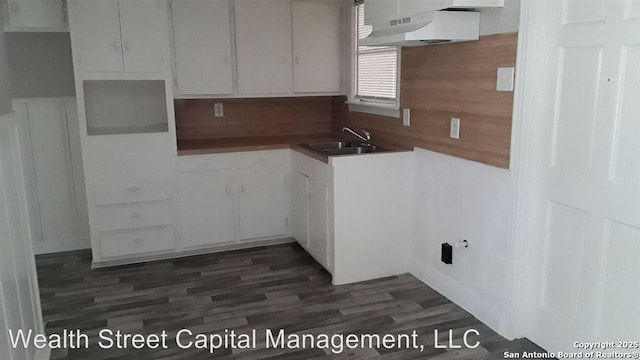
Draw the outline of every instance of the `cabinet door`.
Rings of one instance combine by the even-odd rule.
[[[66,18],[66,6],[63,0],[8,0],[8,25],[12,27],[49,29],[62,30],[67,27]]]
[[[269,166],[271,167],[248,168],[239,170],[240,190],[239,204],[240,232],[241,239],[248,239],[277,236],[286,234],[287,230],[286,181],[285,169],[281,166]]]
[[[172,2],[173,33],[177,82],[177,90],[180,95],[216,94],[233,94],[233,81],[231,59],[230,13],[228,0],[180,0]]]
[[[76,1],[78,22],[79,29],[71,29],[79,37],[80,43],[80,54],[82,63],[85,71],[94,72],[114,72],[123,71],[122,43],[120,29],[120,20],[118,0],[84,0],[82,1]]]
[[[325,183],[313,178],[309,178],[309,252],[319,263],[328,268],[328,223],[328,188]]]
[[[81,234],[78,218],[78,210],[74,185],[73,166],[67,122],[63,104],[56,102],[40,102],[28,104],[28,115],[29,135],[30,139],[35,190],[39,212],[40,227],[42,239],[46,242],[66,240],[70,240],[86,234]]]
[[[293,208],[292,215],[292,228],[293,236],[303,248],[308,249],[309,245],[308,240],[308,225],[309,221],[308,212],[309,211],[308,204],[309,197],[308,188],[308,177],[304,174],[298,171],[293,171],[292,176],[292,204]]]
[[[294,92],[299,93],[330,92],[341,92],[341,11],[340,4],[336,2],[318,1],[293,1],[293,39],[294,61]]]
[[[238,90],[240,94],[257,94],[290,93],[292,89],[292,41],[291,18],[291,0],[235,0],[235,18],[238,82]]]
[[[167,40],[166,35],[167,25],[166,10],[161,0],[120,0],[119,4],[124,60],[124,70],[134,72],[158,72],[162,71],[165,58],[164,54]]]
[[[182,245],[186,248],[207,245],[230,243],[234,241],[234,221],[233,186],[234,175],[232,170],[185,173],[179,175],[179,195],[180,201]]]

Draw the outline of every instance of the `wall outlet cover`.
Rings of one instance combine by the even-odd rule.
[[[224,107],[223,103],[215,103],[214,106],[214,116],[217,117],[224,117]]]
[[[515,68],[511,67],[499,67],[497,70],[497,79],[496,90],[502,92],[514,92],[514,86]]]
[[[409,108],[403,108],[403,126],[409,127],[411,123],[410,117],[411,117]]]
[[[450,129],[450,137],[454,139],[459,139],[460,133],[460,119],[458,118],[451,118]]]

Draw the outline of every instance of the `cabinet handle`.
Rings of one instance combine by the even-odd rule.
[[[246,189],[245,185],[241,185],[241,191],[243,194],[246,190]]]
[[[112,45],[113,49],[117,51],[119,51],[119,41],[116,39],[114,39]]]
[[[125,51],[129,52],[131,48],[131,44],[129,39],[128,39],[124,41],[124,47]]]
[[[141,190],[140,187],[134,186],[135,187],[130,187],[126,190],[129,190],[127,191],[133,193],[137,192]]]
[[[145,239],[141,238],[137,238],[133,240],[134,243],[138,245],[140,245],[140,244],[144,243]]]
[[[139,218],[143,215],[142,214],[138,212],[135,212],[131,214],[131,217],[135,219]]]
[[[295,60],[294,60],[296,65],[299,65],[299,57],[297,56],[295,56]]]
[[[231,190],[230,186],[226,186],[226,192],[229,196],[231,194]]]
[[[18,13],[19,9],[19,7],[18,3],[14,2],[12,2],[10,7],[10,11],[14,14]]]
[[[230,57],[227,55],[225,55],[224,60],[225,64],[229,64],[230,62]]]
[[[209,163],[206,161],[201,161],[203,162],[199,162],[201,163],[199,164],[201,168],[203,168],[208,167]]]

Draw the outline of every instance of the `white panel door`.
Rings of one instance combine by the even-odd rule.
[[[63,29],[67,26],[66,19],[66,7],[63,0],[8,0],[8,25],[14,27],[54,29],[58,30]]]
[[[547,161],[540,165],[542,204],[539,217],[544,219],[540,259],[542,268],[536,301],[535,330],[529,338],[550,351],[579,351],[573,347],[573,341],[623,341],[640,339],[640,289],[637,278],[640,253],[640,113],[640,21],[637,1],[564,0],[549,2],[550,33],[546,55],[548,92],[543,115],[545,133],[540,145]]]
[[[118,0],[83,0],[81,1],[75,1],[77,11],[78,23],[79,28],[72,30],[78,34],[80,45],[80,57],[85,71],[94,72],[114,72],[123,71],[124,67],[122,52],[122,42],[120,28],[120,18]]]
[[[292,45],[291,0],[235,0],[235,22],[237,57],[238,89],[240,94],[281,94],[292,93]]]
[[[287,193],[286,173],[283,166],[270,166],[266,167],[248,168],[239,170],[239,181],[240,185],[239,204],[240,236],[242,240],[283,235],[287,233],[287,220],[288,206],[286,205]]]
[[[294,62],[294,92],[299,93],[330,92],[341,92],[341,41],[342,37],[341,26],[341,6],[339,2],[316,1],[293,1],[292,8],[293,12],[293,40]]]
[[[234,172],[230,170],[184,173],[179,175],[179,189],[182,247],[187,248],[208,245],[230,243],[234,242],[234,203],[233,199],[234,185]]]
[[[35,187],[42,235],[42,241],[51,241],[70,240],[80,236],[76,195],[73,172],[73,168],[66,114],[63,102],[41,102],[29,103],[28,108],[29,131],[33,163]]]
[[[328,258],[328,200],[328,187],[326,183],[320,179],[313,178],[309,178],[309,252],[314,258],[326,268],[329,268]]]
[[[231,61],[231,54],[230,12],[228,0],[181,0],[172,2],[173,32],[177,86],[177,91],[180,95],[229,94],[233,93],[233,71]]]
[[[17,124],[11,115],[0,116],[0,249],[0,317],[0,348],[2,352],[3,359],[29,359],[44,358],[44,353],[36,354],[37,350],[32,346],[26,349],[21,348],[13,349],[8,344],[8,330],[31,329],[39,334],[43,331],[36,271],[29,230],[23,172],[20,162],[19,145]]]
[[[293,236],[303,248],[308,249],[309,247],[308,237],[309,215],[309,203],[308,180],[308,176],[298,171],[294,170],[292,174],[292,230]]]
[[[165,60],[167,26],[167,20],[164,2],[160,0],[119,0],[119,6],[125,71],[152,72],[158,72],[162,71]]]

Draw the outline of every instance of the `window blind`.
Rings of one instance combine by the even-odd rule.
[[[376,100],[386,102],[395,101],[397,96],[397,48],[386,46],[356,46],[356,89],[355,93],[356,97],[366,100]],[[371,25],[364,25],[364,5],[358,5],[356,13],[357,21],[355,22],[356,28],[357,39],[361,39],[366,38],[372,31]]]

